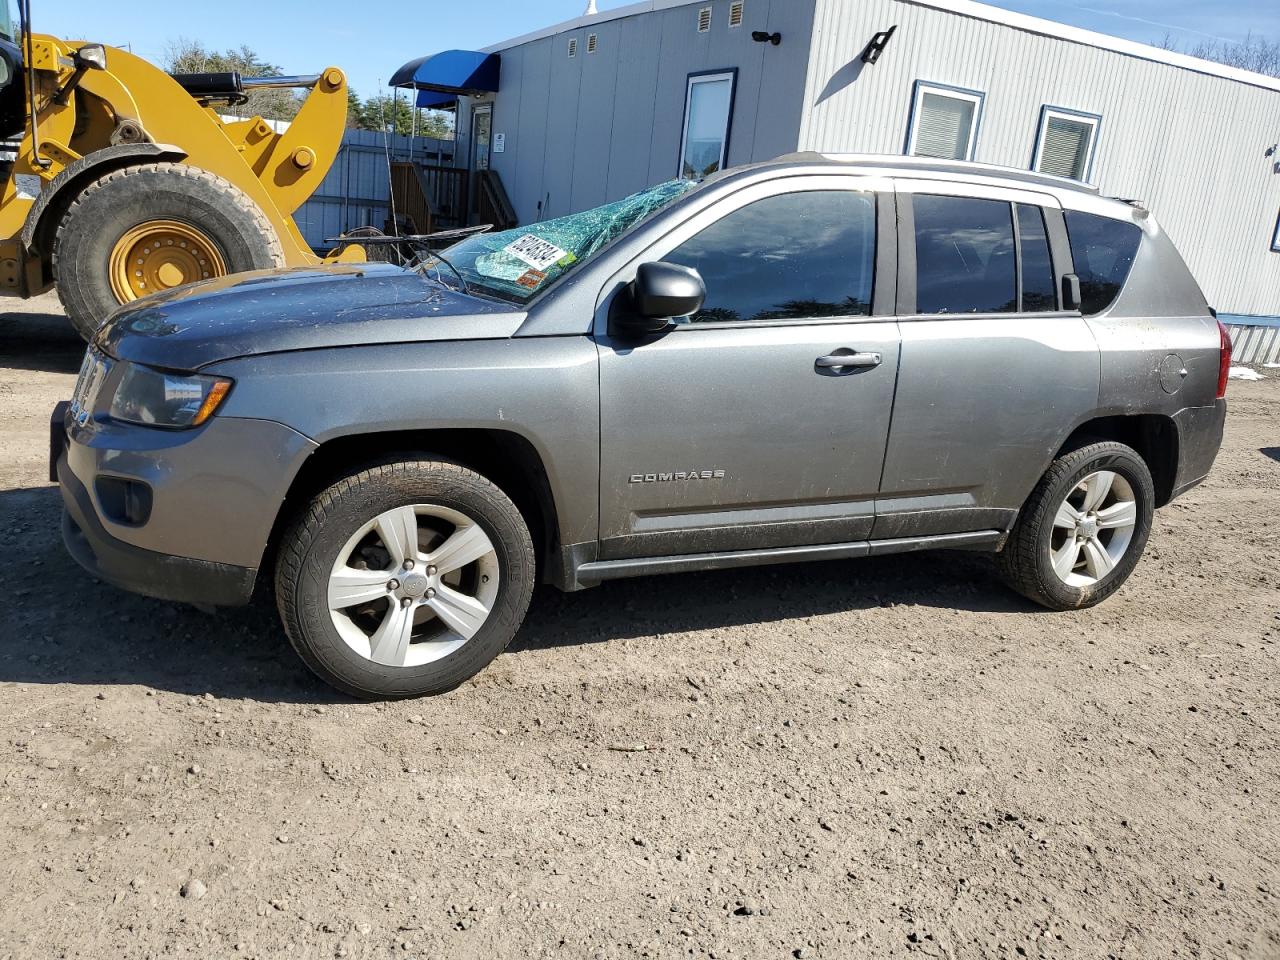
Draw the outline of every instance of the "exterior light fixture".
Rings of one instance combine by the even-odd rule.
[[[889,41],[896,31],[898,25],[894,25],[887,30],[878,32],[871,39],[861,55],[861,59],[863,63],[874,65],[882,54]]]
[[[751,34],[753,41],[760,43],[770,43],[775,46],[780,45],[782,38],[781,32],[775,32],[771,34],[765,31],[753,31]]]

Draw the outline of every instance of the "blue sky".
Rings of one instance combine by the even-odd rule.
[[[270,62],[279,63],[286,73],[314,72],[327,65],[340,65],[362,96],[372,94],[401,63],[423,54],[453,47],[480,47],[582,14],[586,0],[420,0],[413,2],[310,0],[217,0],[215,16],[200,4],[176,4],[171,0],[32,0],[35,30],[116,45],[130,44],[135,53],[159,62],[170,42],[184,36],[218,49],[248,43]],[[1214,3],[1198,0],[999,0],[999,6],[1141,41],[1156,42],[1169,33],[1186,46],[1208,38],[1238,40],[1249,31],[1280,39],[1280,0],[1242,0]],[[602,10],[625,5],[630,0],[598,0]]]

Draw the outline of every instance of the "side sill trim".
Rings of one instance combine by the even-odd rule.
[[[695,554],[675,556],[593,561],[582,563],[576,568],[576,581],[584,586],[608,580],[637,576],[796,562],[883,555],[931,549],[985,548],[998,549],[1006,534],[993,529],[973,532],[898,539]]]

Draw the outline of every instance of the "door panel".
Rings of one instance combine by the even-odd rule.
[[[1082,317],[1014,314],[1000,317],[929,319],[918,318],[902,321],[902,351],[894,414],[874,532],[876,539],[1007,527],[1080,412],[1097,406],[1099,380],[1098,346]]]
[[[894,320],[855,322],[813,322],[787,325],[679,326],[659,340],[638,346],[600,339],[601,408],[601,557],[647,556],[858,540],[869,537],[889,426],[898,362],[899,334]],[[882,361],[874,367],[819,367],[818,359],[846,352],[879,353]]]
[[[899,341],[896,321],[872,316],[891,311],[897,281],[892,268],[896,217],[883,180],[815,174],[753,184],[689,215],[613,278],[597,310],[601,397],[600,537],[602,557],[655,556],[862,540],[869,536],[891,414]],[[638,263],[660,259],[699,270],[708,292],[702,308],[657,339],[642,344],[615,341],[606,334],[610,298],[634,278]]]

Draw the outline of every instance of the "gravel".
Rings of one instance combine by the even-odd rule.
[[[214,615],[129,595],[83,576],[60,547],[57,492],[46,480],[48,410],[70,392],[81,350],[47,301],[0,317],[0,538],[6,582],[0,601],[0,828],[5,847],[0,922],[0,958],[205,956],[676,957],[1280,957],[1280,743],[1280,378],[1232,383],[1227,443],[1211,481],[1157,515],[1150,554],[1119,595],[1095,610],[1048,615],[1005,591],[982,556],[946,553],[616,582],[572,597],[541,591],[514,647],[474,681],[437,700],[377,705],[348,702],[309,677],[285,644],[269,605]]]

